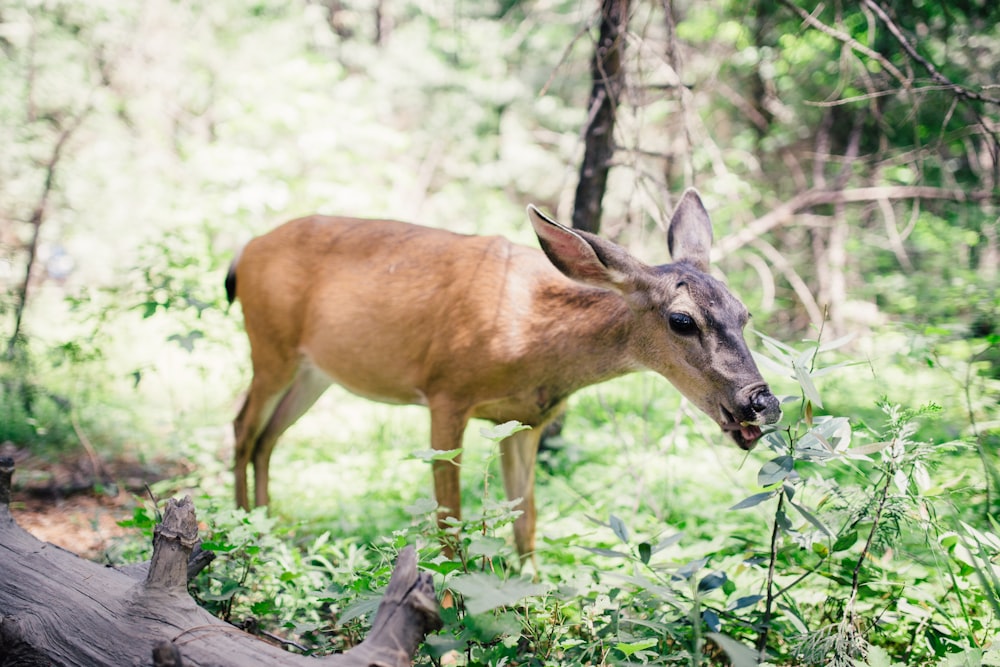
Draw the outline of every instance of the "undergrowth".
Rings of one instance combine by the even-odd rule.
[[[364,637],[398,551],[408,544],[417,545],[422,569],[433,573],[439,594],[446,591],[455,604],[442,610],[444,629],[428,637],[417,664],[520,665],[621,664],[680,665],[823,665],[861,667],[904,665],[998,665],[1000,614],[1000,531],[983,491],[949,469],[955,459],[981,453],[985,478],[996,476],[995,464],[976,435],[933,445],[917,437],[918,425],[935,420],[940,409],[933,401],[909,408],[882,397],[876,404],[878,419],[825,414],[816,379],[850,365],[820,366],[821,359],[843,342],[804,344],[800,350],[762,336],[770,370],[795,379],[800,395],[784,398],[784,419],[765,435],[755,489],[731,507],[714,511],[740,522],[741,529],[705,538],[646,515],[588,517],[592,531],[545,540],[536,578],[522,568],[506,537],[518,512],[496,496],[493,476],[499,441],[519,425],[509,424],[481,431],[493,452],[471,475],[481,505],[441,533],[434,520],[436,505],[429,497],[406,507],[411,523],[371,542],[311,533],[305,525],[282,526],[259,509],[250,513],[220,508],[211,497],[200,502],[207,527],[204,545],[220,558],[191,585],[196,599],[221,617],[270,636],[294,651],[321,654],[348,649]],[[138,509],[133,525],[151,527],[155,507]],[[456,556],[447,559],[438,545],[443,537],[456,545]],[[435,456],[429,451],[413,455],[428,462]]]

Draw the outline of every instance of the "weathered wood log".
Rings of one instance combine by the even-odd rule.
[[[141,665],[239,667],[302,665],[345,667],[409,665],[425,634],[441,626],[430,574],[417,572],[415,552],[411,546],[401,553],[368,637],[358,646],[341,655],[316,658],[292,654],[229,625],[197,606],[186,590],[197,535],[197,523],[190,498],[168,501],[162,524],[156,528],[153,556],[148,566],[118,570],[87,561],[59,547],[39,541],[16,524],[9,510],[12,459],[0,460],[0,667],[53,665],[120,666]]]

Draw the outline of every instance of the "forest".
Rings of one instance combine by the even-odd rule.
[[[115,566],[147,560],[154,525],[169,497],[192,496],[204,543],[217,559],[190,583],[190,594],[209,612],[301,654],[321,656],[348,650],[366,635],[397,556],[409,546],[447,605],[414,659],[420,665],[754,665],[863,667],[1000,665],[1000,4],[989,0],[223,0],[0,0],[0,454],[16,461],[12,515],[42,504],[64,520],[71,496],[93,500],[72,522],[95,527],[109,513],[119,529],[86,557]],[[696,187],[713,222],[712,271],[750,310],[745,338],[784,412],[752,451],[744,452],[662,376],[639,372],[586,388],[571,396],[565,420],[544,439],[535,474],[538,533],[534,564],[522,566],[512,537],[517,505],[504,499],[499,443],[518,425],[473,421],[461,448],[462,520],[438,526],[427,409],[370,402],[335,385],[282,437],[271,462],[270,508],[235,509],[233,423],[253,374],[241,303],[226,302],[225,274],[243,244],[285,221],[314,213],[407,221],[461,233],[495,235],[538,248],[525,208],[530,204],[568,226],[599,233],[653,266],[669,262],[666,225],[686,189]]]

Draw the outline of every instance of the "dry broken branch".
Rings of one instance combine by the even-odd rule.
[[[92,563],[58,547],[37,540],[15,523],[9,507],[13,460],[0,459],[0,655],[8,665],[150,665],[197,667],[203,665],[242,667],[289,665],[324,665],[340,667],[408,666],[426,633],[441,627],[431,577],[417,570],[415,549],[410,547],[402,551],[369,635],[360,645],[342,655],[314,658],[288,653],[218,619],[196,605],[186,589],[197,539],[197,523],[190,498],[168,501],[162,524],[156,529],[153,558],[147,567],[118,570]]]

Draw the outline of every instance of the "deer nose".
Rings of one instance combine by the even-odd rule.
[[[767,388],[763,388],[752,396],[751,401],[751,406],[754,411],[765,418],[765,423],[774,423],[779,419],[781,414],[779,402],[776,396]]]

